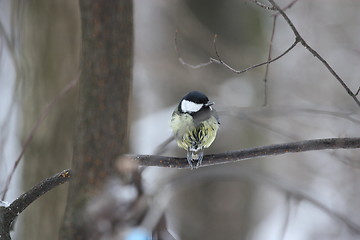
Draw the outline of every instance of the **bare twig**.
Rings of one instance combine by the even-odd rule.
[[[209,65],[213,63],[219,64],[224,66],[231,71],[237,74],[240,74],[246,72],[250,70],[270,63],[275,61],[279,59],[285,55],[291,50],[299,43],[299,39],[295,39],[294,43],[286,50],[281,54],[275,58],[246,68],[241,70],[237,70],[232,67],[226,63],[222,60],[218,51],[217,48],[216,42],[217,38],[217,34],[216,33],[214,37],[213,44],[214,48],[217,59],[210,57],[208,62],[201,63],[197,65],[193,65],[186,62],[182,59],[177,43],[177,32],[179,31],[176,31],[175,36],[175,49],[178,54],[178,58],[180,62],[184,65],[193,69],[196,69],[204,67]]]
[[[356,97],[358,95],[360,91],[360,87],[359,87],[355,94]]]
[[[72,174],[71,170],[65,170],[41,182],[25,193],[24,193],[13,202],[7,207],[0,207],[0,240],[6,240],[11,239],[9,234],[10,232],[10,228],[11,224],[18,215],[35,200],[50,190],[68,181],[72,178]]]
[[[267,10],[275,10],[275,8],[270,6],[268,6],[256,0],[250,0],[253,2],[260,7],[261,7]]]
[[[60,185],[66,182],[70,181],[73,175],[70,169],[68,169],[56,174],[53,176],[44,180],[37,185],[35,186],[25,193],[24,193],[13,202],[12,202],[8,208],[11,213],[13,217],[15,217],[34,201],[41,196],[47,192]]]
[[[293,1],[283,8],[281,9],[284,11],[285,11],[293,6],[298,0],[293,0]],[[274,14],[274,18],[275,17],[279,15],[279,12],[278,12]],[[276,10],[276,8],[272,9],[275,10]]]
[[[176,30],[175,33],[175,39],[174,37],[175,45],[175,50],[178,56],[180,63],[190,68],[195,69],[196,69],[207,66],[213,63],[213,59],[211,57],[208,62],[202,63],[197,65],[193,65],[186,62],[185,62],[181,56],[179,47],[178,46],[177,36],[178,34],[178,30]]]
[[[224,65],[227,68],[231,71],[237,74],[240,74],[252,69],[268,64],[275,61],[279,59],[285,55],[299,43],[299,42],[296,38],[293,44],[285,51],[281,54],[275,58],[255,65],[249,67],[242,70],[237,70],[233,68],[224,62],[221,58],[217,50],[216,45],[216,38],[217,36],[215,35],[214,41],[214,45],[216,56],[217,54],[218,59],[213,59],[213,62]]]
[[[273,23],[271,36],[269,46],[268,59],[266,60],[270,61],[271,60],[272,46],[275,33],[277,17],[279,14],[279,12],[278,12],[273,15]],[[267,106],[268,98],[268,88],[267,84],[269,68],[270,64],[268,63],[267,62],[266,67],[264,81],[264,102],[263,106]],[[283,11],[285,11],[293,6],[298,0],[293,0],[292,2],[285,7],[284,6]]]
[[[295,39],[295,42],[283,53],[277,57],[271,60],[271,44],[269,50],[268,61],[254,65],[249,67],[242,70],[237,70],[232,67],[226,63],[222,60],[219,53],[217,49],[216,41],[218,36],[217,34],[214,35],[213,44],[215,52],[217,59],[210,57],[208,62],[206,62],[195,65],[190,64],[183,60],[180,53],[178,46],[177,38],[178,30],[176,30],[175,35],[175,49],[178,55],[178,58],[181,64],[182,64],[193,69],[201,68],[215,63],[223,65],[228,69],[236,74],[240,74],[255,68],[262,66],[266,64],[267,66],[265,75],[267,77],[268,67],[269,63],[273,62],[277,60],[285,55],[299,43],[299,39]],[[268,6],[256,0],[250,0],[257,5],[265,9],[270,10],[276,10],[276,8]],[[265,106],[267,103],[267,86],[266,81],[267,81],[266,77],[265,77],[264,81],[265,81]],[[271,39],[271,43],[273,38],[274,34],[275,25],[276,17],[278,13],[274,13],[274,22],[272,35]],[[285,10],[293,6],[298,0],[295,0],[285,7],[284,10]]]
[[[220,164],[245,160],[253,158],[290,153],[311,151],[316,150],[345,149],[360,148],[360,138],[331,138],[327,139],[319,139],[272,145],[229,152],[209,155],[204,156],[204,158],[201,167],[210,166]],[[185,158],[171,157],[151,155],[142,155],[130,156],[127,157],[137,160],[140,166],[151,166],[177,168],[190,168]]]
[[[352,97],[359,107],[360,107],[360,101],[357,99],[356,94],[354,94],[340,77],[327,62],[324,58],[319,55],[316,50],[309,46],[299,33],[292,22],[282,9],[272,0],[268,0],[273,6],[280,14],[285,20],[290,27],[294,34],[298,42],[299,42],[315,57],[323,63],[323,64],[328,70],[337,80],[351,97]]]
[[[283,56],[287,53],[299,43],[305,47],[309,52],[321,62],[336,79],[353,99],[360,108],[360,102],[357,98],[360,88],[358,90],[355,94],[351,90],[337,73],[333,69],[327,62],[324,58],[319,55],[316,50],[315,50],[309,45],[307,43],[299,33],[289,18],[284,11],[289,8],[293,6],[298,0],[294,0],[283,9],[282,9],[272,0],[268,0],[272,5],[273,7],[266,6],[266,5],[256,0],[250,0],[257,5],[263,8],[270,10],[276,10],[279,12],[273,16],[281,15],[285,20],[292,30],[295,36],[295,41],[291,47],[278,57],[268,61],[258,64],[252,66],[242,70],[237,70],[231,67],[223,61],[220,57],[218,52],[216,48],[216,41],[217,35],[215,35],[214,40],[214,46],[216,54],[218,59],[210,57],[208,62],[203,63],[196,65],[192,65],[185,62],[180,55],[180,53],[177,44],[177,30],[175,36],[175,47],[179,57],[179,60],[182,64],[194,69],[195,69],[207,66],[213,63],[221,64],[233,72],[238,74],[243,73],[254,68],[270,63],[277,60]],[[265,93],[266,91],[266,82],[265,80]]]
[[[264,102],[263,106],[267,106],[268,100],[268,90],[267,83],[269,68],[270,64],[268,63],[267,62],[266,67],[264,79]],[[275,33],[276,24],[276,20],[277,18],[278,17],[274,16],[273,21],[272,31],[269,46],[268,59],[266,60],[270,61],[271,57],[272,50],[272,46]]]
[[[9,188],[10,183],[13,176],[17,167],[26,151],[28,146],[32,139],[35,133],[44,120],[45,120],[49,113],[52,108],[58,103],[60,99],[74,87],[75,87],[79,79],[80,74],[78,74],[75,78],[68,83],[52,101],[46,106],[38,120],[36,121],[27,138],[22,148],[22,150],[15,162],[13,167],[5,183],[5,187],[2,193],[2,200],[5,200],[6,195]]]

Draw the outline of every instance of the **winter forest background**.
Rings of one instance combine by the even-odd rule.
[[[158,0],[111,1],[104,3],[93,1],[0,0],[0,191],[3,201],[10,203],[21,194],[45,179],[65,169],[87,166],[98,178],[93,181],[75,181],[72,192],[86,193],[86,201],[81,201],[81,217],[75,214],[78,205],[66,206],[73,200],[68,195],[69,182],[55,188],[31,204],[16,220],[11,239],[68,239],[82,231],[82,239],[130,239],[129,234],[139,227],[153,234],[153,239],[349,239],[358,239],[360,234],[359,149],[326,150],[276,155],[190,170],[150,167],[127,166],[120,154],[158,154],[168,156],[184,157],[186,153],[171,142],[159,151],[158,146],[171,136],[169,125],[171,113],[182,96],[192,90],[201,90],[213,101],[222,121],[217,138],[205,154],[219,153],[267,145],[326,138],[354,138],[359,136],[360,117],[357,96],[359,85],[360,2],[355,0],[276,1],[291,21],[303,40],[329,64],[335,75],[318,58],[308,51],[282,16],[262,6],[272,6],[273,1],[231,0],[220,1]],[[96,139],[93,149],[102,153],[76,154],[84,147],[77,142],[86,132],[97,132],[96,126],[85,128],[81,119],[102,115],[126,117],[120,135],[128,142],[121,142],[119,154],[102,169],[102,163],[76,165],[76,158],[82,157],[105,156],[116,133],[114,126],[100,123],[104,138]],[[95,94],[101,100],[120,95],[128,98],[124,109],[118,108],[125,101],[114,102],[110,99],[105,106],[82,97],[87,79],[92,77],[91,69],[102,78],[92,85],[88,95]],[[241,70],[266,61],[277,57],[293,45],[297,45],[277,60],[238,74],[234,69]],[[90,29],[104,35],[103,40],[91,42],[83,37]],[[116,92],[111,81],[117,82],[115,76],[124,76],[124,82],[116,87],[125,93]],[[19,163],[9,184],[8,180],[17,159]],[[198,65],[209,62],[209,58],[218,59],[218,63]],[[97,107],[91,111],[79,117],[87,108],[91,110],[92,104]],[[95,63],[87,71],[87,62]],[[345,87],[335,78],[337,73]],[[112,76],[119,68],[125,70]],[[71,231],[81,225],[81,231]],[[83,28],[87,19],[90,27]],[[98,109],[106,109],[98,115]]]

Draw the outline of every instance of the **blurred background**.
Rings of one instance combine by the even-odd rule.
[[[213,101],[221,119],[221,127],[215,141],[205,154],[308,139],[359,136],[359,107],[323,65],[299,44],[291,52],[269,66],[267,81],[267,97],[265,93],[265,65],[238,75],[221,65],[214,64],[198,69],[190,68],[179,63],[174,41],[177,29],[177,46],[184,61],[192,65],[208,62],[209,57],[216,57],[213,44],[214,34],[218,34],[217,49],[224,62],[239,70],[267,60],[273,24],[273,13],[244,0],[207,1],[175,0],[134,0],[135,41],[132,102],[131,107],[131,154],[153,154],[161,143],[171,136],[169,124],[172,112],[184,94],[192,90],[202,91]],[[153,197],[154,208],[160,204],[165,212],[169,230],[176,239],[358,239],[360,233],[351,229],[349,225],[360,226],[359,150],[337,150],[292,154],[251,160],[190,171],[147,167],[142,174],[146,193]],[[0,192],[4,190],[6,180],[27,138],[46,107],[79,72],[81,40],[79,7],[77,1],[20,1],[0,0],[0,132]],[[286,12],[302,36],[334,69],[354,93],[359,88],[360,34],[360,2],[353,0],[336,1],[332,0],[305,1],[299,0]],[[11,202],[22,192],[55,173],[70,167],[76,111],[76,87],[65,95],[51,110],[34,135],[10,185],[5,201]],[[33,203],[18,219],[12,239],[55,239],[61,226],[66,200],[66,186],[60,186]],[[287,23],[279,15],[272,45],[272,57],[278,56],[292,44],[295,38]],[[173,142],[166,147],[163,155],[185,157],[186,153]],[[277,0],[279,6],[284,7],[293,1]]]

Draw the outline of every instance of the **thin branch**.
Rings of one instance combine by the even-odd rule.
[[[8,190],[13,176],[17,167],[25,153],[25,152],[33,137],[35,133],[39,127],[43,122],[49,114],[50,110],[52,110],[55,105],[61,100],[63,96],[67,93],[74,87],[75,87],[79,79],[80,73],[77,76],[67,84],[54,99],[46,106],[38,120],[36,121],[27,138],[22,148],[22,150],[15,162],[13,167],[6,181],[4,191],[3,189],[2,196],[2,200],[5,200],[6,195]]]
[[[262,63],[251,66],[242,70],[237,70],[233,68],[222,60],[217,49],[216,41],[217,39],[217,34],[214,35],[213,44],[217,59],[210,57],[208,62],[206,62],[195,65],[190,64],[183,60],[180,53],[178,46],[177,38],[178,30],[176,30],[175,33],[175,51],[177,52],[180,63],[190,68],[195,69],[201,68],[213,64],[211,63],[215,63],[223,65],[228,69],[233,72],[237,74],[240,74],[250,70],[261,66],[266,64],[267,65],[267,69],[266,71],[268,71],[268,64],[277,60],[285,55],[299,43],[299,39],[295,39],[295,42],[283,53],[277,57],[273,59],[270,58],[271,51],[271,47],[270,47],[268,59],[267,61]],[[257,5],[265,9],[270,10],[276,10],[276,8],[274,7],[267,6],[264,4],[256,0],[250,0],[253,2]],[[285,10],[293,6],[297,1],[298,0],[294,0],[294,1],[284,8],[284,10]],[[267,100],[267,93],[266,78],[265,81],[265,104]],[[274,18],[274,26],[275,28],[276,15],[275,13]],[[273,27],[273,31],[271,39],[273,39],[274,32],[274,28]],[[267,72],[266,73],[265,77],[266,75],[267,77]]]
[[[281,54],[275,58],[255,65],[249,67],[242,70],[237,70],[231,67],[222,60],[221,59],[217,51],[216,50],[216,54],[219,60],[215,59],[212,60],[215,62],[223,65],[227,68],[233,72],[237,74],[240,74],[255,68],[271,63],[279,59],[285,55],[296,46],[299,42],[299,40],[297,39],[295,39],[294,43],[285,51]]]
[[[255,158],[290,153],[303,152],[317,150],[340,149],[347,149],[360,148],[360,138],[330,138],[326,139],[320,139],[303,141],[281,144],[272,145],[241,150],[209,155],[204,156],[201,167],[210,166],[220,164],[245,160]],[[137,161],[140,166],[151,166],[177,168],[190,168],[185,158],[171,157],[151,155],[137,155],[133,156],[127,156]]]
[[[267,10],[276,10],[274,7],[268,6],[256,0],[250,0],[253,2],[260,7],[261,7]]]
[[[273,23],[271,36],[270,41],[268,55],[268,59],[266,60],[270,61],[271,60],[272,46],[275,33],[277,17],[279,14],[279,12],[276,12],[273,16]],[[267,62],[266,67],[264,79],[264,102],[263,106],[267,106],[268,98],[268,88],[267,84],[269,68],[270,64],[268,63]],[[285,11],[293,6],[298,0],[293,0],[293,1],[281,10]],[[261,7],[263,6],[259,5],[257,1],[251,0],[254,2]],[[273,10],[272,8],[271,10]]]
[[[54,188],[66,182],[70,181],[73,175],[71,170],[65,170],[41,182],[25,193],[24,193],[13,202],[7,207],[0,208],[0,239],[10,239],[9,236],[10,228],[11,224],[18,215],[27,207],[38,198]]]
[[[71,170],[69,169],[56,174],[55,175],[44,180],[37,185],[35,186],[25,193],[24,193],[13,202],[12,202],[8,208],[13,217],[13,218],[17,216],[19,214],[28,206],[38,198],[59,185],[60,185],[66,182],[70,181],[73,175]]]
[[[179,60],[182,64],[194,69],[195,69],[207,66],[213,63],[215,63],[223,65],[230,70],[238,74],[243,73],[254,68],[267,64],[277,60],[283,56],[287,53],[300,42],[311,54],[323,63],[323,64],[328,70],[337,80],[347,92],[349,96],[351,96],[360,108],[360,102],[357,98],[360,88],[358,90],[355,94],[351,90],[337,73],[333,69],[327,62],[324,58],[319,55],[316,50],[309,46],[299,33],[293,24],[284,11],[289,8],[293,6],[298,0],[294,0],[289,4],[282,10],[273,0],[268,0],[272,5],[274,7],[270,7],[263,4],[256,0],[250,0],[257,5],[263,8],[270,10],[276,10],[279,12],[273,16],[276,17],[278,13],[283,17],[292,30],[296,38],[296,39],[292,46],[277,58],[258,64],[254,65],[243,70],[237,70],[231,67],[223,61],[220,57],[216,48],[216,41],[217,35],[215,35],[214,40],[214,46],[218,59],[210,57],[208,62],[203,63],[196,65],[192,65],[185,62],[182,58],[179,51],[177,43],[177,30],[175,36],[175,49],[178,54]]]
[[[268,89],[267,82],[269,69],[270,63],[266,64],[266,67],[264,79],[264,102],[263,106],[267,106],[268,100]],[[268,59],[266,60],[270,61],[271,59],[272,48],[274,36],[275,35],[276,21],[277,17],[275,16],[274,15],[273,22],[272,31],[269,46]]]
[[[175,36],[175,49],[178,55],[178,58],[180,62],[184,65],[193,69],[196,69],[204,67],[209,65],[213,63],[219,64],[224,66],[231,71],[237,74],[240,74],[246,72],[250,70],[270,63],[275,61],[279,59],[285,55],[291,50],[299,43],[299,39],[295,39],[294,43],[285,51],[277,57],[261,63],[257,64],[254,65],[241,70],[237,70],[232,67],[226,63],[222,60],[218,51],[217,48],[216,42],[217,38],[217,34],[216,33],[214,37],[213,44],[214,48],[217,59],[210,57],[208,62],[197,64],[199,65],[193,65],[186,62],[182,59],[178,46],[177,41],[177,32],[179,31],[176,31]]]
[[[178,30],[176,30],[175,33],[175,39],[174,37],[175,45],[175,50],[178,56],[178,61],[179,59],[180,63],[190,68],[195,69],[201,68],[209,65],[213,63],[213,61],[211,57],[208,62],[202,63],[197,65],[193,65],[186,62],[185,62],[181,56],[180,51],[178,45],[177,37],[178,33]]]
[[[356,94],[354,94],[340,77],[327,62],[327,61],[318,54],[314,49],[310,47],[307,43],[302,37],[297,30],[294,25],[289,18],[281,8],[272,0],[268,0],[279,13],[280,13],[292,30],[298,42],[300,42],[310,53],[324,64],[324,65],[328,70],[337,80],[347,92],[354,100],[360,108],[360,101],[357,99]]]
[[[293,1],[283,8],[281,9],[284,11],[285,11],[293,6],[298,0],[293,0]],[[274,17],[278,16],[280,13],[278,12],[274,14]],[[276,10],[276,8],[273,9]]]
[[[356,97],[358,95],[360,91],[360,87],[359,87],[355,94]]]

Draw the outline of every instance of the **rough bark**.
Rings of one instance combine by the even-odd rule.
[[[73,167],[75,178],[70,186],[68,202],[62,235],[62,239],[91,239],[91,235],[86,228],[84,222],[84,212],[87,202],[101,190],[105,180],[113,173],[115,158],[128,151],[128,122],[129,100],[132,80],[133,46],[133,8],[131,0],[119,1],[98,1],[80,0],[80,6],[82,25],[82,63],[79,98],[79,117],[74,146]]]

